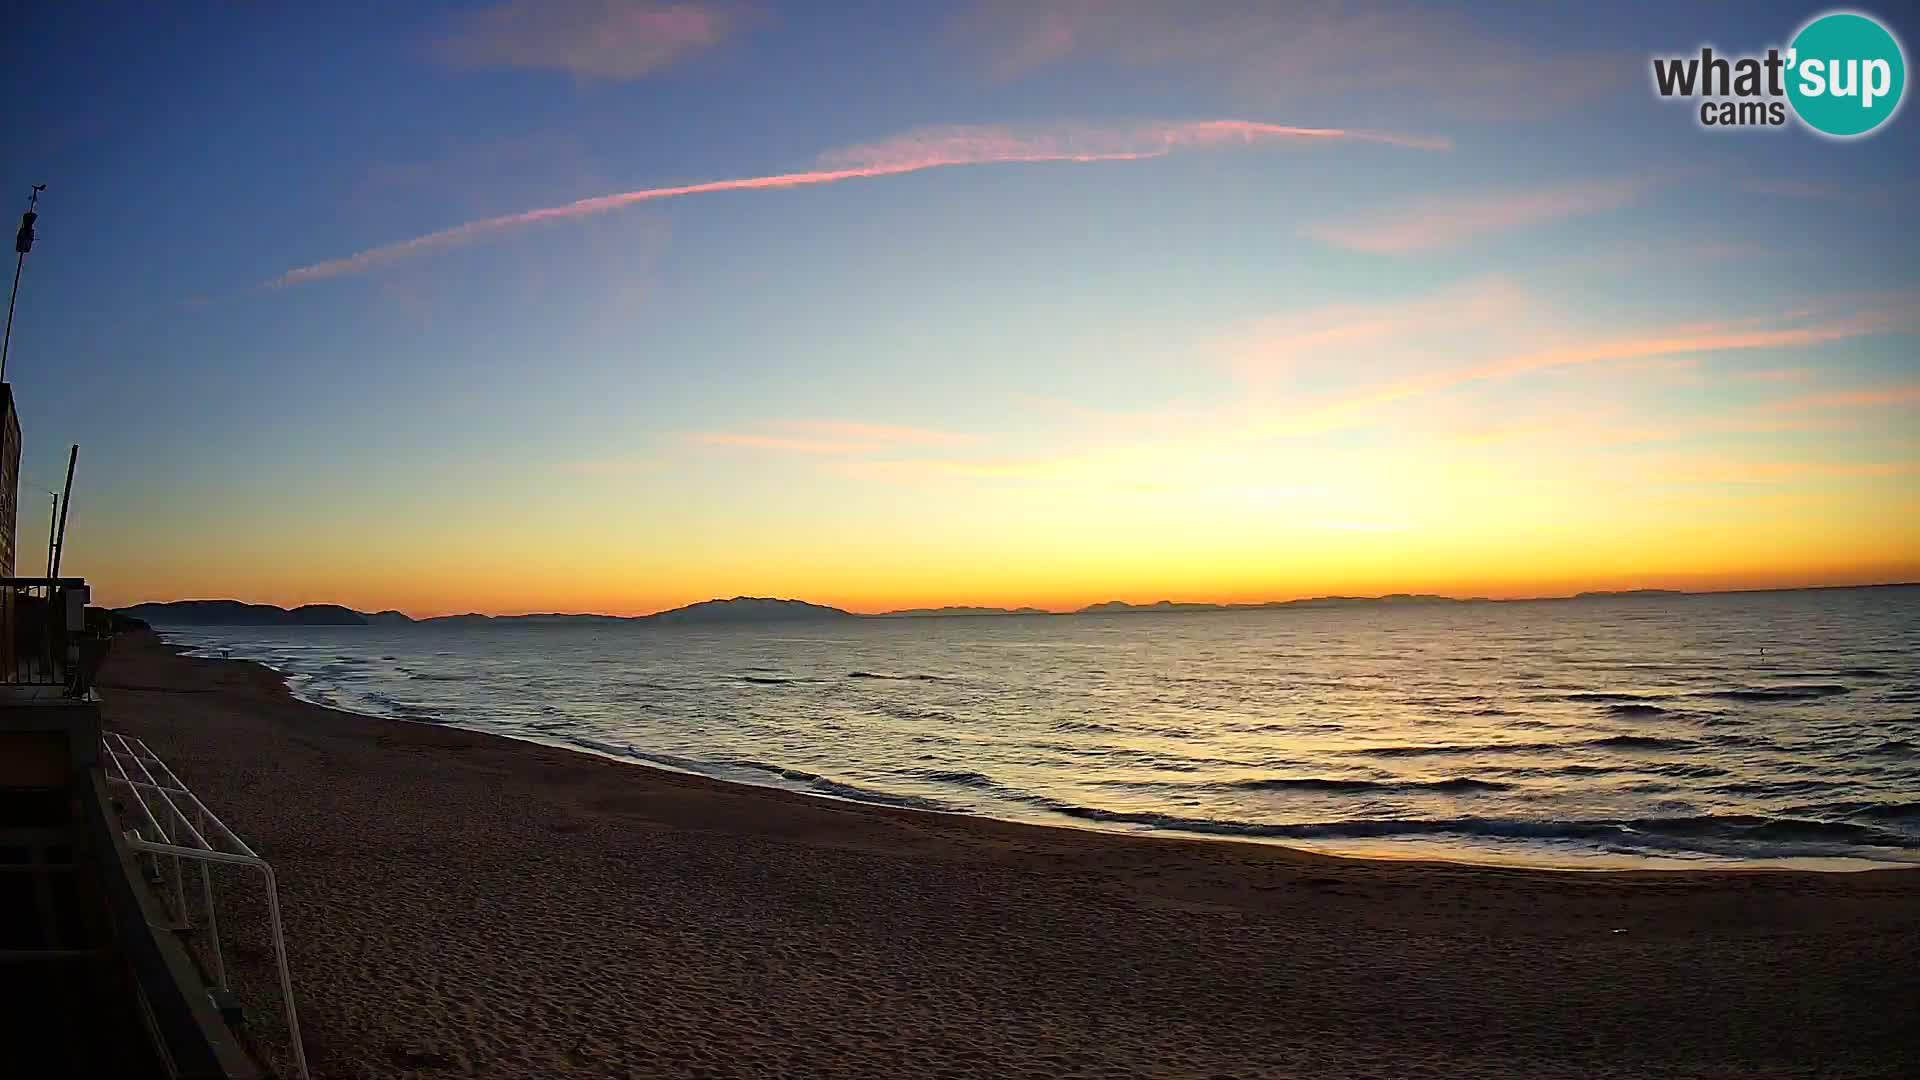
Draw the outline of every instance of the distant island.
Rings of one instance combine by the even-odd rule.
[[[1203,603],[1183,603],[1164,600],[1152,604],[1138,605],[1118,600],[1085,606],[1075,614],[1194,612],[1244,611],[1302,607],[1336,607],[1369,605],[1454,604],[1491,602],[1482,597],[1465,600],[1437,595],[1396,593],[1375,597],[1330,596],[1279,601],[1225,604]]]
[[[1863,588],[1911,588],[1920,583],[1873,585],[1709,592],[1651,589],[1583,592],[1570,596],[1499,600],[1482,597],[1457,598],[1431,594],[1394,593],[1376,597],[1326,596],[1280,601],[1223,604],[1162,601],[1142,605],[1116,600],[1088,605],[1071,612],[1052,612],[1032,607],[946,606],[864,614],[798,600],[743,596],[705,601],[647,615],[625,616],[598,614],[542,613],[498,616],[472,613],[416,619],[394,610],[367,613],[328,603],[287,608],[229,600],[194,600],[144,603],[116,609],[114,614],[160,626],[456,626],[606,623],[653,623],[673,625],[768,623],[829,620],[1191,613],[1299,609],[1556,602],[1628,601],[1739,593],[1789,592]]]
[[[396,610],[366,613],[335,605],[306,605],[291,609],[229,600],[195,600],[141,604],[115,610],[117,614],[164,626],[275,626],[356,625],[389,626],[412,625],[447,626],[506,624],[655,622],[669,624],[797,621],[801,620],[866,617],[840,609],[796,600],[750,597],[710,600],[644,616],[550,613],[498,616],[473,613],[414,619]]]
[[[1055,613],[1043,609],[1032,607],[1013,608],[968,606],[944,606],[946,607],[905,609],[883,613],[875,617],[888,618],[938,617],[999,616],[1022,615],[1050,615]]]

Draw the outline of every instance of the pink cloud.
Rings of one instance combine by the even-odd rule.
[[[1796,179],[1752,179],[1740,184],[1743,190],[1761,195],[1812,200],[1856,206],[1889,208],[1910,202],[1914,193],[1911,186],[1904,189],[1889,187],[1826,183]]]
[[[626,475],[655,472],[664,467],[662,462],[650,459],[606,459],[566,462],[560,467],[566,471],[590,475]]]
[[[1313,142],[1343,140],[1380,143],[1424,150],[1450,150],[1446,139],[1347,129],[1304,127],[1228,119],[1177,123],[1148,123],[1126,126],[1065,126],[1043,131],[1020,131],[994,126],[935,126],[913,130],[878,142],[846,148],[821,155],[820,164],[828,169],[874,169],[908,171],[942,165],[1042,161],[1091,162],[1158,158],[1183,150],[1244,146],[1276,140]]]
[[[1739,377],[1747,380],[1765,382],[1798,382],[1810,380],[1816,375],[1813,369],[1804,367],[1767,369],[1739,372]]]
[[[1124,128],[1073,128],[1039,132],[1019,132],[999,127],[944,127],[911,132],[894,138],[823,155],[821,168],[808,171],[628,191],[470,222],[351,255],[290,270],[266,284],[283,286],[362,272],[419,253],[453,246],[527,225],[589,217],[648,202],[714,193],[784,189],[906,174],[943,167],[996,164],[1059,162],[1083,163],[1129,161],[1163,157],[1178,151],[1277,142],[1361,141],[1432,150],[1446,148],[1444,141],[1374,132],[1325,128],[1305,128],[1251,121],[1225,120],[1141,125]]]
[[[1801,397],[1773,403],[1769,407],[1778,411],[1793,411],[1838,408],[1869,408],[1920,403],[1920,382],[1859,390],[1840,391]]]
[[[968,441],[971,436],[918,427],[845,421],[776,421],[768,425],[770,432],[720,432],[696,433],[686,437],[700,445],[745,448],[822,455],[857,455],[909,446],[944,445]]]
[[[1724,460],[1706,460],[1663,467],[1655,479],[1684,483],[1770,484],[1809,479],[1867,479],[1906,475],[1920,471],[1920,462],[1783,462]]]
[[[930,429],[906,426],[837,421],[784,421],[773,425],[779,429],[827,437],[881,443],[942,444],[966,441],[970,436]]]
[[[465,19],[461,26],[438,43],[440,54],[457,66],[565,70],[579,77],[624,80],[641,78],[721,42],[738,26],[735,16],[704,2],[661,3],[650,0],[509,0]]]
[[[1202,4],[1172,0],[981,0],[952,23],[958,37],[982,51],[988,67],[1001,78],[1015,78],[1058,63],[1104,63],[1123,67],[1178,69],[1255,99],[1299,104],[1319,97],[1349,104],[1372,94],[1404,111],[1409,104],[1480,116],[1533,114],[1585,103],[1629,81],[1631,67],[1620,57],[1542,49],[1523,41],[1505,40],[1462,17],[1407,3],[1354,5],[1337,0],[1318,0],[1281,4],[1266,0],[1211,0]]]
[[[714,433],[699,433],[689,436],[689,440],[703,445],[785,451],[797,453],[830,455],[869,452],[878,448],[877,444],[768,435],[718,432]]]
[[[1365,349],[1375,367],[1390,358],[1410,360],[1430,355],[1439,338],[1470,336],[1474,343],[1485,346],[1491,339],[1512,338],[1537,320],[1535,299],[1513,280],[1494,275],[1408,300],[1369,304],[1332,304],[1262,319],[1224,341],[1222,350],[1233,370],[1244,376],[1259,378],[1293,373],[1316,361],[1342,362],[1357,349]]]
[[[1390,255],[1416,253],[1452,247],[1488,234],[1617,208],[1631,201],[1648,184],[1643,179],[1592,183],[1555,188],[1430,198],[1382,213],[1347,221],[1310,225],[1302,233],[1331,246],[1364,253]]]
[[[1534,372],[1597,364],[1638,363],[1705,353],[1804,347],[1878,334],[1912,330],[1914,318],[1899,310],[1869,310],[1806,325],[1753,329],[1750,320],[1737,320],[1724,325],[1695,326],[1521,351],[1492,361],[1448,369],[1384,384],[1288,418],[1260,425],[1264,434],[1307,435],[1353,427],[1370,414],[1388,406],[1473,383],[1497,380]],[[1890,404],[1920,398],[1920,386],[1859,394],[1831,395],[1797,401],[1799,407],[1858,404]]]

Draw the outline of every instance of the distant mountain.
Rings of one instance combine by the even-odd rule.
[[[142,604],[118,610],[117,614],[159,626],[246,626],[347,625],[456,627],[501,624],[555,624],[657,621],[663,623],[781,622],[810,619],[859,617],[841,609],[792,600],[750,597],[711,600],[646,616],[631,618],[611,615],[545,613],[505,616],[468,613],[415,620],[397,610],[366,614],[335,605],[308,605],[290,610],[270,605],[250,604],[229,600],[197,600]]]
[[[232,600],[191,600],[166,603],[150,603],[117,610],[119,614],[160,626],[267,625],[366,625],[368,619],[359,613],[337,605],[305,605],[290,610],[270,605],[248,604]]]
[[[1572,598],[1576,600],[1651,598],[1682,596],[1688,594],[1679,590],[1648,588],[1643,589],[1612,591],[1591,591],[1578,593]]]
[[[1076,614],[1196,612],[1214,612],[1268,610],[1296,607],[1341,607],[1350,606],[1424,604],[1451,604],[1468,602],[1440,595],[1399,593],[1376,597],[1329,596],[1270,602],[1227,604],[1176,602],[1165,600],[1143,606],[1121,601],[1112,601],[1089,605],[1078,610]]]
[[[1451,604],[1467,602],[1455,598],[1432,594],[1397,593],[1374,597],[1329,596],[1271,603],[1258,606],[1267,607],[1301,607],[1352,606],[1379,604]]]
[[[1078,610],[1075,614],[1134,613],[1153,613],[1199,611],[1217,611],[1232,610],[1232,605],[1197,603],[1177,603],[1165,600],[1145,605],[1116,600],[1088,605]]]
[[[736,597],[731,599],[705,601],[643,617],[643,621],[677,624],[691,623],[780,622],[827,619],[858,618],[854,614],[841,609],[794,600],[754,597]]]
[[[303,625],[367,625],[367,618],[360,613],[339,605],[325,604],[314,604],[297,607],[288,612],[293,623]]]
[[[906,609],[886,612],[874,617],[886,618],[1004,616],[1019,615],[1043,615],[1052,613],[1035,607],[1006,608],[1002,607],[944,606],[946,607]]]

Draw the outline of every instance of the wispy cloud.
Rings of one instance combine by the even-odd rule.
[[[1915,193],[1912,184],[1902,188],[1816,181],[1792,178],[1756,178],[1740,182],[1741,189],[1755,194],[1838,204],[1847,206],[1889,208],[1910,203]]]
[[[1826,409],[1871,408],[1901,405],[1920,404],[1920,381],[1898,385],[1830,392],[1794,398],[1772,403],[1768,406],[1775,411],[1787,412]]]
[[[842,438],[873,443],[900,444],[948,444],[968,441],[972,437],[961,434],[919,427],[840,421],[781,421],[771,426],[781,430],[833,438]]]
[[[1812,479],[1868,479],[1907,475],[1920,472],[1920,462],[1745,461],[1711,459],[1681,464],[1661,464],[1655,474],[1660,481],[1679,483],[1772,484]]]
[[[563,471],[596,476],[644,474],[660,471],[665,464],[657,459],[635,458],[615,458],[613,459],[574,461],[560,463]]]
[[[1514,280],[1498,275],[1465,282],[1427,295],[1384,303],[1338,304],[1319,306],[1260,319],[1226,336],[1219,349],[1235,372],[1245,377],[1264,378],[1295,373],[1312,364],[1349,357],[1363,350],[1377,368],[1384,359],[1431,354],[1436,340],[1467,335],[1483,346],[1514,337],[1534,320],[1537,306],[1532,295]]]
[[[1178,0],[982,0],[954,21],[957,35],[980,49],[996,76],[1013,79],[1054,64],[1093,62],[1125,67],[1182,69],[1255,99],[1299,103],[1317,98],[1342,101],[1390,101],[1401,115],[1409,106],[1437,108],[1459,114],[1506,117],[1540,113],[1590,101],[1613,85],[1625,85],[1632,67],[1621,58],[1550,49],[1493,35],[1464,18],[1407,3],[1352,4],[1331,0],[1277,4],[1267,0],[1210,0],[1202,5]]]
[[[267,284],[282,286],[363,272],[412,255],[450,247],[523,226],[591,217],[645,202],[727,192],[785,189],[906,174],[943,167],[1020,163],[1085,163],[1131,161],[1165,157],[1178,151],[1268,143],[1368,142],[1431,150],[1446,148],[1445,141],[1359,130],[1299,127],[1251,121],[1221,120],[1137,125],[1120,128],[1075,127],[1043,131],[1024,131],[994,126],[930,128],[822,155],[820,168],[807,171],[634,190],[478,220],[346,256],[289,270]]]
[[[1558,187],[1427,198],[1404,206],[1348,220],[1309,225],[1302,230],[1305,235],[1335,247],[1372,254],[1392,255],[1415,253],[1452,247],[1485,235],[1622,207],[1636,197],[1649,183],[1644,180],[1615,180]]]
[[[742,448],[814,455],[858,455],[912,447],[942,446],[969,442],[972,436],[920,427],[847,421],[811,421],[789,420],[768,423],[763,431],[741,432],[700,432],[685,436],[690,442],[707,446]]]
[[[1778,383],[1807,381],[1813,379],[1817,373],[1811,368],[1804,367],[1774,368],[1737,372],[1737,377],[1751,381]]]
[[[691,441],[700,445],[770,450],[793,453],[829,455],[865,453],[878,449],[880,443],[814,439],[790,436],[724,432],[695,433],[686,437]]]
[[[1866,312],[1811,325],[1769,329],[1692,328],[1676,333],[1657,332],[1549,347],[1474,365],[1459,367],[1379,387],[1285,424],[1301,434],[1350,427],[1360,417],[1384,406],[1472,383],[1496,380],[1528,373],[1576,366],[1720,352],[1801,347],[1862,337],[1900,328],[1899,313]]]
[[[448,63],[464,67],[493,67],[567,71],[578,77],[623,80],[638,79],[672,65],[693,54],[716,46],[740,26],[734,13],[704,2],[660,3],[653,0],[510,0],[469,16],[437,43],[437,51]]]

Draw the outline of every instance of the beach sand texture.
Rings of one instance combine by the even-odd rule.
[[[360,717],[294,701],[272,671],[247,663],[179,658],[148,634],[119,638],[101,680],[108,723],[144,739],[279,872],[303,1033],[316,1077],[1920,1077],[1920,871],[1568,873],[1325,857],[1265,845],[1128,837],[870,807],[712,781],[459,730]],[[242,875],[220,880],[230,958],[254,987],[272,986],[261,908]],[[249,1017],[270,1030],[274,999],[249,994]]]

